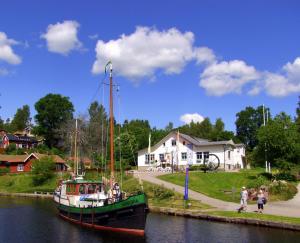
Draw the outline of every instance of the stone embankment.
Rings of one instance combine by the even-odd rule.
[[[226,217],[224,216],[210,215],[208,210],[207,212],[191,210],[184,210],[168,208],[158,207],[150,207],[150,212],[168,214],[166,215],[180,216],[206,220],[222,222],[227,223],[243,224],[250,225],[261,226],[275,228],[291,230],[296,231],[300,231],[300,225],[298,224],[293,224],[263,220],[256,219],[236,218]]]
[[[38,192],[32,193],[10,193],[0,192],[0,196],[4,196],[8,197],[6,196],[15,197],[22,197],[39,198],[51,198],[54,196],[50,193],[42,193]]]

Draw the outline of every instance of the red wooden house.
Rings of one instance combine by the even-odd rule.
[[[56,155],[47,155],[35,153],[33,153],[29,155],[8,155],[0,154],[0,168],[9,168],[9,172],[11,173],[30,172],[32,168],[32,164],[34,160],[38,160],[46,156],[52,156],[53,159],[55,164],[55,170],[58,171],[66,171],[68,167],[67,166],[65,161],[60,157]]]

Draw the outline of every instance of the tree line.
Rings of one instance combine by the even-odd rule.
[[[121,158],[125,164],[135,164],[137,157],[137,151],[148,147],[148,137],[151,132],[151,145],[155,144],[173,130],[192,136],[207,139],[211,141],[219,141],[232,139],[235,143],[243,143],[246,145],[248,161],[253,165],[259,166],[263,166],[266,159],[276,166],[282,166],[288,164],[298,164],[300,156],[300,96],[296,109],[296,115],[295,119],[283,112],[272,116],[270,108],[261,106],[255,107],[247,107],[236,114],[236,133],[225,130],[225,125],[221,118],[217,118],[213,124],[207,116],[201,123],[192,122],[188,124],[175,128],[172,122],[168,123],[165,128],[160,129],[155,127],[151,127],[148,120],[142,120],[138,119],[130,120],[125,120],[121,125],[114,120],[115,131],[115,135],[114,139],[116,158]],[[16,132],[27,128],[31,128],[33,134],[45,138],[45,143],[48,148],[53,149],[66,155],[72,155],[74,151],[75,122],[74,117],[74,106],[67,96],[65,97],[59,94],[48,94],[35,103],[36,114],[34,117],[35,124],[33,125],[31,116],[29,106],[25,105],[17,110],[12,120],[3,121],[0,116],[0,129],[4,129],[10,132]],[[78,119],[78,140],[81,155],[92,158],[95,164],[105,164],[109,157],[109,141],[108,143],[109,131],[108,127],[109,121],[109,116],[104,106],[95,101],[90,104],[87,114],[81,115]]]

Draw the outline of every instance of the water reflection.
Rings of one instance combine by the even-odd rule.
[[[127,242],[133,243],[148,242],[153,242],[157,243],[164,242],[170,243],[177,242],[226,242],[253,242],[257,243],[264,242],[297,242],[300,236],[300,232],[296,232],[243,225],[238,225],[221,223],[177,217],[155,214],[150,214],[147,220],[146,237],[142,238],[93,231],[89,229],[85,229],[67,222],[58,217],[51,200],[14,198],[6,198],[2,197],[0,200],[0,220],[1,224],[0,231],[0,241],[5,243],[14,242],[48,242],[63,243],[68,242],[72,243],[83,242],[93,243],[94,242],[102,243]]]

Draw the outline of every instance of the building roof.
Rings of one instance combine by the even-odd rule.
[[[8,155],[0,154],[0,161],[4,162],[17,163],[24,163],[32,157],[35,157],[36,159],[40,159],[48,156],[53,157],[54,162],[57,163],[65,163],[65,162],[60,156],[56,155],[49,155],[36,153],[32,153],[28,155]]]

